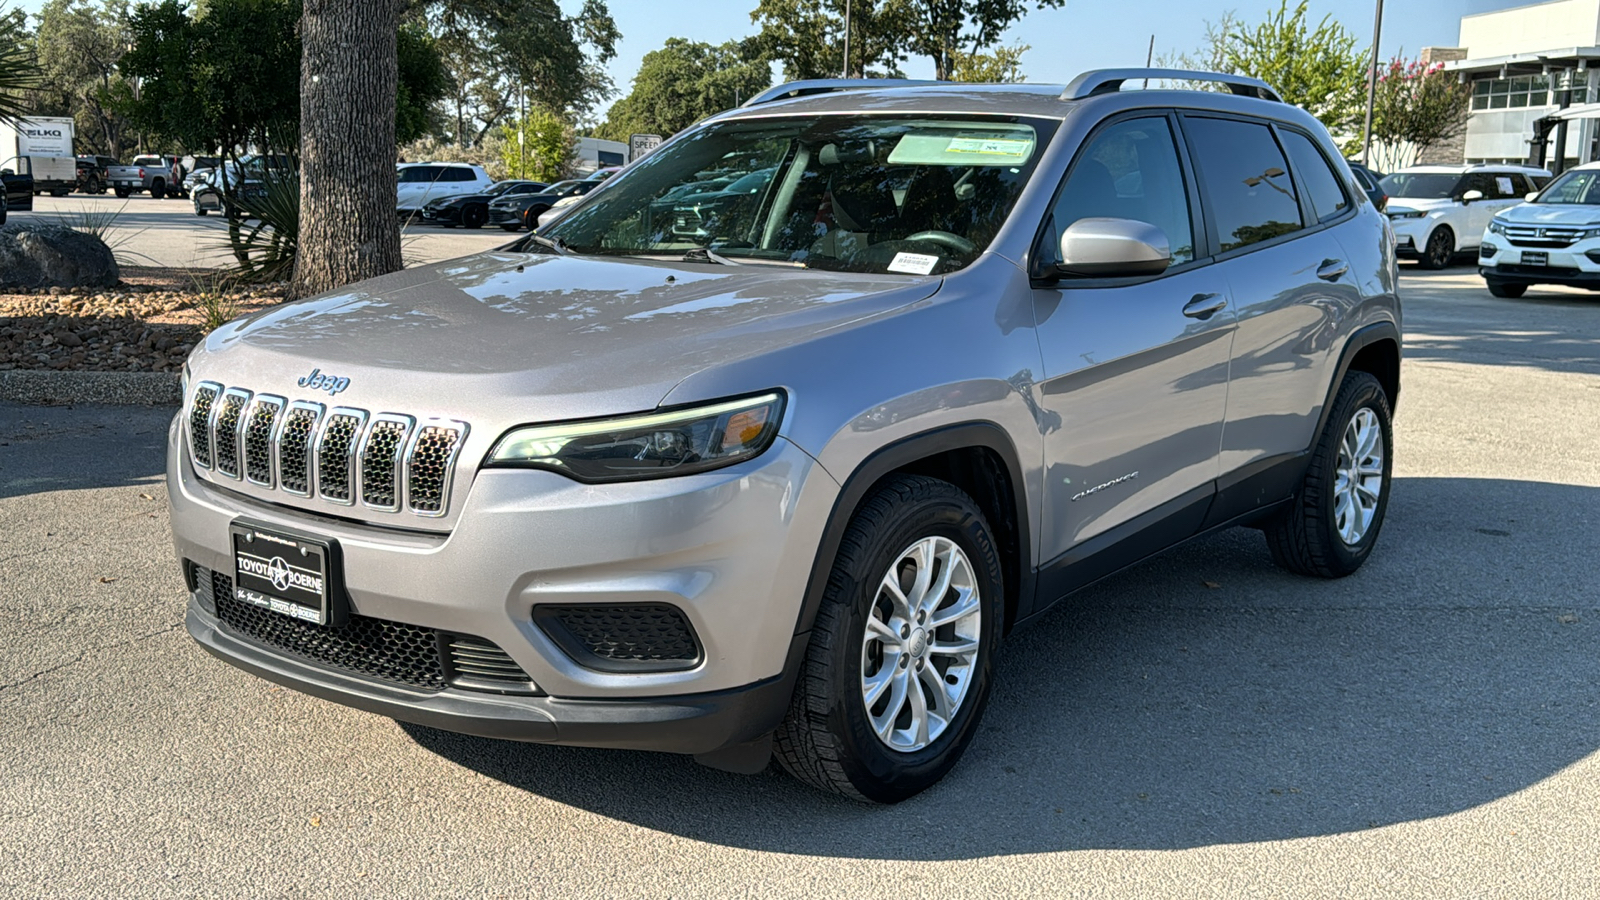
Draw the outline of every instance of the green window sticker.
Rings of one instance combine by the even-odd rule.
[[[1027,162],[1034,150],[1036,141],[1033,129],[1024,126],[998,128],[992,127],[970,129],[945,127],[913,130],[903,135],[889,155],[887,162],[891,165],[990,166],[1019,166]]]

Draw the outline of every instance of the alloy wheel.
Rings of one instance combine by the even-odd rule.
[[[1349,546],[1356,546],[1368,532],[1375,517],[1384,486],[1384,446],[1382,428],[1377,415],[1369,408],[1362,406],[1350,420],[1341,439],[1335,473],[1335,526],[1342,541]]]
[[[956,542],[944,537],[926,537],[911,545],[898,556],[883,577],[866,621],[861,650],[861,694],[872,729],[883,744],[898,752],[917,752],[939,738],[956,716],[974,681],[981,644],[981,605],[977,579],[965,553]]]

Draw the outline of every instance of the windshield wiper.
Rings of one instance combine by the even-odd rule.
[[[715,252],[708,247],[696,247],[686,251],[682,259],[688,262],[710,262],[730,266],[739,266],[743,264]]]
[[[535,233],[528,234],[527,240],[546,248],[559,255],[572,255],[573,251],[559,238],[549,237]]]

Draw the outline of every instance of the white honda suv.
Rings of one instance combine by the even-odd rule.
[[[493,182],[481,166],[458,163],[416,163],[397,165],[397,213],[403,219],[418,213],[427,202],[440,198],[484,192]]]
[[[1480,270],[1492,295],[1510,298],[1521,297],[1530,285],[1553,284],[1600,289],[1600,162],[1582,165],[1566,172],[1528,202],[1500,212],[1491,219],[1484,234],[1479,254]]]
[[[1389,174],[1379,184],[1389,199],[1386,209],[1396,236],[1398,257],[1417,260],[1423,268],[1441,269],[1451,264],[1458,254],[1475,249],[1492,215],[1522,202],[1525,196],[1543,186],[1552,175],[1547,170],[1515,165],[1476,165],[1468,166],[1414,166]]]

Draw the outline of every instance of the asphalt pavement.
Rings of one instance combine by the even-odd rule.
[[[404,725],[279,688],[208,657],[181,628],[184,591],[169,543],[161,454],[170,409],[0,407],[0,889],[4,897],[1217,897],[1600,897],[1600,591],[1600,298],[1563,290],[1498,301],[1467,268],[1405,276],[1407,347],[1389,518],[1367,567],[1341,582],[1308,581],[1275,570],[1258,533],[1237,529],[1187,545],[1102,583],[1008,640],[984,726],[963,761],[939,787],[896,807],[869,807],[819,794],[773,771],[750,778],[713,771],[676,756],[502,743]]]
[[[78,227],[104,224],[107,240],[122,265],[176,267],[217,267],[231,264],[226,220],[217,213],[196,217],[190,200],[178,198],[153,199],[146,193],[122,199],[111,195],[72,194],[65,197],[35,196],[33,211],[12,212],[12,221],[32,220]],[[420,265],[491,249],[515,238],[496,226],[470,230],[412,223],[402,227],[402,255],[407,265]]]

